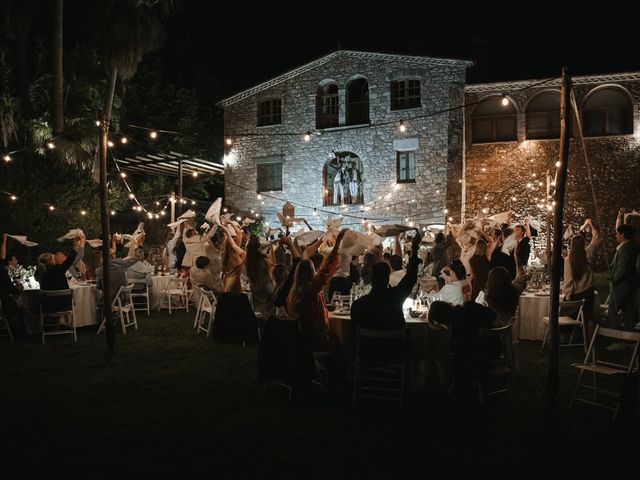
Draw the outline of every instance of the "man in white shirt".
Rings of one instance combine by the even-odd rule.
[[[399,283],[406,273],[406,271],[403,267],[403,261],[401,255],[392,255],[389,260],[389,264],[391,268],[391,272],[389,278],[389,286],[394,287]]]
[[[140,260],[127,268],[127,279],[134,284],[133,291],[144,291],[146,286],[152,286],[152,281],[153,267],[145,261],[144,249],[140,246],[135,252],[135,257]]]
[[[442,269],[442,275],[445,281],[445,285],[440,289],[439,293],[442,300],[453,305],[464,305],[464,297],[462,289],[462,285],[466,277],[466,271],[464,265],[459,261],[453,261],[450,267],[446,267]]]

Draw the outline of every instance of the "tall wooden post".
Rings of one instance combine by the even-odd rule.
[[[174,191],[172,191],[170,195],[170,202],[169,200],[170,206],[170,217],[171,223],[175,222],[175,200],[176,200]]]
[[[109,125],[104,115],[100,127],[100,141],[99,145],[100,151],[99,184],[100,206],[103,245],[102,250],[102,267],[103,271],[102,280],[103,304],[103,319],[105,322],[105,328],[108,348],[109,352],[113,352],[115,348],[115,329],[112,323],[110,273],[110,234],[109,217],[107,193],[107,146]]]
[[[183,204],[183,166],[182,159],[179,159],[178,162],[179,169],[178,170],[178,195],[180,200],[179,209],[179,213],[182,214],[183,212],[182,206]]]
[[[559,382],[558,362],[559,338],[558,323],[560,295],[560,281],[563,271],[562,245],[563,239],[563,212],[569,154],[570,116],[570,93],[571,89],[570,78],[565,67],[563,67],[560,112],[560,153],[559,160],[560,164],[557,175],[555,190],[556,207],[554,214],[553,244],[550,297],[549,330],[550,343],[548,379],[547,386],[548,411],[551,415],[555,412]]]
[[[546,256],[547,272],[550,276],[551,272],[551,238],[552,230],[551,225],[552,217],[551,210],[547,207],[546,218],[547,227],[546,244]],[[551,184],[551,179],[550,175],[549,170],[547,170],[546,179],[546,184],[547,186],[546,191],[547,196],[546,198],[548,202],[550,198]]]

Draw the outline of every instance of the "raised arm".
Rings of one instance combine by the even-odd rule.
[[[233,250],[237,255],[244,256],[244,251],[234,239],[231,235],[227,228],[228,223],[222,226],[223,233],[227,241]],[[241,233],[239,233],[236,227],[236,239]]]
[[[402,250],[399,235],[397,235],[395,236],[394,247],[394,255],[397,255],[402,257]]]
[[[590,261],[592,260],[596,250],[600,245],[602,241],[599,230],[594,226],[591,219],[587,219],[585,222],[585,225],[591,227],[592,236],[591,240],[589,244],[585,249],[587,256]]]
[[[292,256],[292,260],[294,258],[299,258],[300,256],[299,250],[291,240],[292,239],[288,236],[282,236],[280,239],[280,243],[283,245],[287,246],[291,252]]]
[[[616,221],[615,227],[616,229],[621,225],[624,223],[625,208],[620,208],[617,216]]]
[[[406,273],[395,288],[393,292],[397,292],[405,297],[410,295],[413,288],[417,280],[417,274],[420,261],[418,253],[422,237],[418,230],[412,240],[412,247]]]

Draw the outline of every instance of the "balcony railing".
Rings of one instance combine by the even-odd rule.
[[[334,199],[334,192],[333,185],[332,184],[324,186],[323,202],[323,206],[357,205],[364,204],[363,192],[361,190],[357,196],[351,196],[348,186],[345,187],[344,198],[339,195]]]
[[[352,125],[365,124],[369,123],[369,101],[354,102],[350,102],[346,104],[346,125]]]
[[[319,129],[338,127],[339,125],[339,116],[337,113],[321,114],[317,114],[316,119],[316,128]]]

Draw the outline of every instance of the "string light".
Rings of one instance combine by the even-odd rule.
[[[8,154],[3,156],[4,161],[7,162],[11,161],[11,159],[10,154],[9,156]]]
[[[55,148],[55,146],[53,142],[48,142],[47,145],[47,147],[51,150]]]
[[[114,147],[114,144],[110,139],[107,143],[108,147]]]
[[[88,213],[84,210],[81,210],[80,212],[81,216],[82,214],[83,216],[87,214]]]
[[[556,167],[559,168],[561,164],[560,160],[559,162],[558,160],[555,164]]]
[[[48,209],[51,211],[52,211],[56,208],[52,205],[49,205]]]
[[[123,136],[120,141],[121,141],[122,144],[127,144],[128,140],[126,136]]]
[[[153,139],[157,139],[158,136],[158,132],[154,130],[152,130],[149,134],[150,138]]]
[[[116,213],[115,210],[111,210],[111,212],[110,212],[113,217]]]
[[[121,172],[120,175],[122,178],[126,178],[127,174],[125,172]]]
[[[231,138],[229,137],[227,137],[225,141],[225,142],[227,146],[231,146],[232,144],[233,143]]]
[[[399,125],[399,130],[400,132],[405,133],[406,131],[406,125],[404,124],[404,120],[400,120]]]
[[[309,142],[311,139],[311,134],[308,130],[304,135],[303,138],[305,142]]]
[[[262,200],[262,198],[263,198],[261,194],[260,195],[258,192],[257,197],[258,200]]]
[[[502,98],[502,105],[505,106],[509,105],[509,101],[507,97],[503,93]]]
[[[17,196],[16,196],[12,194],[11,196],[10,194],[10,199],[14,201],[17,200]]]
[[[128,197],[131,199],[135,199],[135,195],[133,193],[129,193]]]
[[[98,128],[101,124],[102,123],[98,120],[97,121],[96,119],[95,124]]]
[[[197,170],[195,170],[192,172],[192,176],[195,178],[198,177],[198,173]]]

